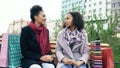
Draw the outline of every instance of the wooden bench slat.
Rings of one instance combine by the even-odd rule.
[[[55,49],[56,47],[56,45],[50,45],[50,47],[51,49]]]
[[[55,53],[55,49],[51,49],[51,51],[54,55]]]

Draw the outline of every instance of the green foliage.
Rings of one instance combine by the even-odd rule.
[[[55,26],[53,29],[54,29],[53,37],[54,39],[52,40],[56,41],[57,40],[57,36],[59,32],[62,28],[62,21],[60,20],[56,20],[55,23],[56,21]]]
[[[89,42],[98,39],[96,38],[100,38],[100,39],[102,43],[107,43],[111,45],[109,46],[113,49],[114,59],[115,62],[120,62],[120,38],[117,37],[116,34],[120,33],[120,32],[116,32],[115,30],[118,25],[119,22],[120,24],[120,21],[118,21],[118,18],[120,18],[120,16],[117,16],[120,14],[115,14],[115,16],[107,16],[106,14],[106,19],[105,20],[99,19],[95,16],[97,15],[93,15],[93,18],[89,17],[89,20],[85,21],[85,28],[88,34],[88,38]],[[54,34],[55,34],[54,38],[55,36],[55,40],[56,40],[58,32],[62,29],[62,27],[59,22],[56,22],[55,30]],[[75,9],[74,4],[72,4],[72,11],[75,11],[76,7]],[[62,22],[64,19],[64,14],[62,14]],[[82,14],[84,15],[85,14],[83,9]],[[79,8],[78,6],[78,10],[81,10]],[[108,26],[105,26],[106,25]]]
[[[115,63],[116,62],[120,62],[120,58],[119,58],[120,56],[119,52],[120,54],[120,49],[119,51],[120,47],[120,38],[119,38],[115,35],[118,35],[116,34],[120,32],[115,31],[115,30],[118,25],[119,21],[118,20],[119,16],[117,14],[113,17],[114,16],[107,16],[107,20],[104,21],[100,20],[97,19],[95,15],[94,18],[94,20],[92,19],[89,21],[84,22],[86,23],[86,27],[85,25],[86,29],[86,32],[87,30],[89,42],[94,40],[98,38],[99,37],[102,43],[106,43],[110,44],[110,46],[113,50]],[[105,30],[104,28],[104,25],[107,24],[108,26],[108,28],[107,26]],[[95,27],[96,24],[96,29]]]

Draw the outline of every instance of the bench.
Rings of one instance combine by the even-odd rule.
[[[57,41],[50,41],[51,52],[54,54],[55,54],[56,42]],[[110,48],[109,44],[105,43],[101,43],[101,50],[105,49]],[[90,50],[89,55],[90,53],[90,56],[92,55],[91,47],[89,46],[92,44],[88,43]],[[57,62],[57,58],[56,57],[54,61],[55,65],[56,65],[58,61]],[[90,57],[88,62],[89,65],[91,61],[91,58],[92,57]]]
[[[51,51],[54,55],[55,54],[56,42],[57,41],[50,41],[50,45]],[[103,49],[110,48],[109,44],[103,43],[101,43],[101,49]],[[58,61],[57,62],[57,58],[56,57],[54,61],[55,65],[56,65]],[[1,44],[2,39],[0,37],[0,46]],[[90,45],[92,44],[88,43],[89,47],[90,47]],[[91,56],[91,51],[90,54]],[[21,68],[20,66],[19,68]],[[89,60],[90,62],[90,59]]]

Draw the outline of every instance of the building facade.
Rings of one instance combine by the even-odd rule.
[[[88,19],[92,18],[93,20],[95,16],[96,16],[98,20],[104,20],[108,17],[105,16],[109,15],[107,16],[111,15],[111,0],[86,0],[85,3],[85,13],[84,17]]]
[[[112,9],[112,14],[118,13],[119,15],[120,13],[120,0],[112,0],[111,3],[112,7],[111,11]]]
[[[83,13],[84,9],[84,6],[85,0],[62,0],[62,11],[61,9],[63,17],[67,12],[74,11],[80,11],[78,12]]]
[[[94,18],[95,15],[98,19],[102,20],[100,19],[105,20],[107,15],[109,15],[107,16],[111,15],[111,0],[62,0],[62,16],[64,16],[67,12],[72,11],[79,11],[83,16],[84,14],[84,18],[87,20],[91,18]]]
[[[112,15],[114,20],[115,16],[117,16],[118,15],[118,26],[116,27],[116,31],[119,32],[120,32],[120,0],[112,0],[111,3],[112,8],[111,9]],[[116,14],[117,14],[117,15],[116,15]]]
[[[8,33],[11,34],[20,34],[21,33],[21,29],[29,24],[29,21],[25,20],[21,20],[23,19],[19,20],[16,20],[9,24],[8,29]]]

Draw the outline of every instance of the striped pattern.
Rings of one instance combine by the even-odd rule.
[[[102,58],[102,54],[101,50],[100,41],[95,41],[91,43],[91,53],[92,51],[91,56],[91,68],[103,68]]]

